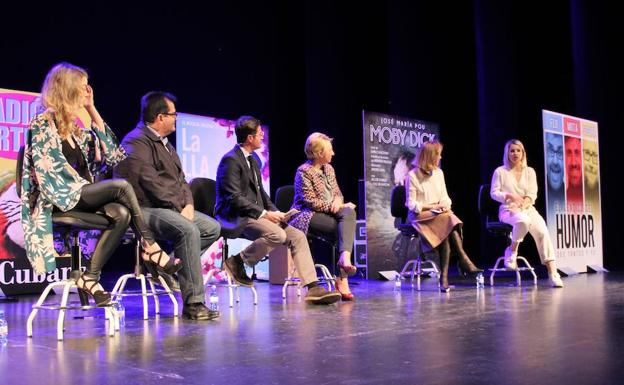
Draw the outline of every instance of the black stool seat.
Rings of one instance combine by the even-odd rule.
[[[92,213],[75,210],[71,210],[66,212],[55,212],[52,216],[52,221],[54,225],[69,228],[84,230],[103,230],[107,229],[111,226],[111,222],[104,214]]]
[[[419,234],[411,224],[397,224],[396,227],[401,233],[407,236],[418,236]]]
[[[227,239],[235,239],[241,236],[245,223],[243,222],[236,224],[232,223],[222,220],[219,221],[221,226],[220,235]]]
[[[489,232],[497,235],[501,235],[506,236],[512,231],[513,227],[510,225],[506,223],[502,222],[487,222],[486,224],[486,228]]]

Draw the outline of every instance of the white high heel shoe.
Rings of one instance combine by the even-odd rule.
[[[557,288],[561,288],[564,286],[560,276],[560,275],[556,272],[549,276],[549,279],[552,287]]]

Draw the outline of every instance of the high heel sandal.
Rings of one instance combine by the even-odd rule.
[[[483,269],[477,268],[469,259],[467,262],[464,260],[459,260],[457,263],[457,267],[459,274],[463,276],[464,278],[468,276],[468,274],[472,275],[480,273],[484,272],[483,271]]]
[[[110,293],[103,290],[97,279],[89,277],[86,277],[84,273],[76,280],[76,286],[80,291],[89,295],[93,298],[95,302],[98,307],[105,306],[111,303],[112,297]]]
[[[351,292],[345,292],[341,291],[337,284],[336,286],[336,290],[340,293],[342,301],[354,301],[355,299],[355,295]],[[343,278],[338,278],[341,279]]]
[[[357,267],[356,267],[353,265],[346,266],[339,263],[337,264],[337,268],[343,272],[349,277],[354,276],[357,272]]]
[[[448,283],[448,278],[447,276],[445,277],[441,277],[440,280],[440,292],[445,293],[449,293],[451,289]]]
[[[141,248],[143,261],[154,265],[159,271],[162,271],[170,275],[177,273],[182,267],[182,263],[175,263],[180,260],[178,259],[171,258],[161,249],[152,252],[148,252],[142,245]],[[161,265],[161,260],[163,259],[163,255],[168,259],[165,265]]]
[[[355,301],[355,297],[353,293],[351,292],[347,293],[343,293],[339,291],[340,292],[342,301]]]

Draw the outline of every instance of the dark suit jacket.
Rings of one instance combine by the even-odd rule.
[[[262,186],[262,178],[259,171],[259,158],[254,154],[257,166],[255,170],[259,183],[262,202],[256,202],[256,188],[253,176],[242,151],[237,144],[235,147],[223,156],[217,169],[216,186],[217,195],[215,209],[216,218],[223,224],[229,225],[240,229],[245,226],[248,218],[256,219],[261,215],[263,210],[276,211],[277,209]]]
[[[122,145],[129,156],[115,167],[113,175],[117,178],[125,178],[133,187],[140,205],[144,207],[167,208],[180,212],[188,204],[194,204],[190,188],[185,179],[180,160],[173,146],[169,143],[167,144],[168,152],[158,137],[148,128],[140,123],[135,129],[128,133],[122,141]]]

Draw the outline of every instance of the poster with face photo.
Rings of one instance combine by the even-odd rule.
[[[599,161],[598,126],[595,122],[550,111],[543,110],[542,115],[543,119],[545,172],[546,216],[548,226],[560,267],[569,267],[578,272],[587,272],[587,265],[602,265],[602,238]]]
[[[408,173],[412,168],[422,145],[428,141],[439,140],[439,129],[437,124],[411,118],[364,111],[363,116],[364,151],[364,162],[366,205],[366,234],[367,274],[369,278],[377,278],[379,271],[401,271],[406,259],[409,259],[410,249],[409,245],[405,245],[399,231],[395,227],[395,219],[391,213],[391,194],[394,186],[403,186]]]

